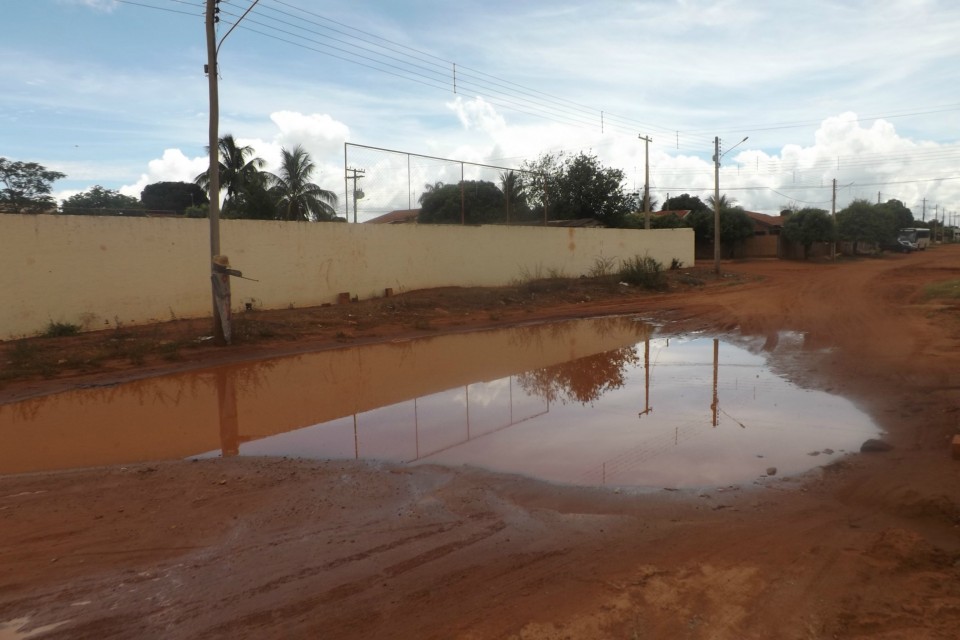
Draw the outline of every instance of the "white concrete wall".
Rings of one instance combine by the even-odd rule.
[[[618,261],[648,254],[668,267],[674,258],[689,266],[694,262],[693,232],[689,229],[647,230],[434,225],[369,225],[226,220],[221,223],[221,251],[230,258],[231,266],[258,282],[233,278],[233,303],[240,310],[248,301],[263,309],[311,306],[335,301],[340,291],[364,298],[382,296],[386,287],[399,292],[439,286],[496,286],[557,273],[571,277],[588,274],[600,258]],[[0,214],[0,339],[32,335],[44,330],[50,322],[70,322],[91,330],[114,326],[210,315],[209,252],[209,225],[206,219],[139,218]]]

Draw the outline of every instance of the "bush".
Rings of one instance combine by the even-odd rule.
[[[51,321],[41,335],[44,337],[57,337],[72,336],[78,334],[81,328],[80,326],[72,323],[56,322]]]
[[[663,271],[663,264],[649,256],[637,256],[624,262],[620,271],[620,279],[629,284],[653,290],[663,290],[667,288],[667,278]]]

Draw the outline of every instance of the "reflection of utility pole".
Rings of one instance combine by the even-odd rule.
[[[647,414],[652,412],[652,408],[650,405],[650,369],[649,346],[649,336],[645,339],[644,356],[645,380],[645,409],[639,413],[639,417],[642,417]]]
[[[712,412],[712,424],[714,428],[718,425],[718,412],[719,408],[718,391],[718,362],[719,340],[716,338],[713,339],[713,392],[711,408]]]
[[[238,455],[241,439],[239,433],[235,375],[234,371],[221,368],[215,371],[216,378],[221,449],[221,456],[229,457]]]
[[[347,168],[348,173],[352,172],[352,176],[348,175],[344,177],[346,181],[353,181],[352,197],[353,205],[354,223],[357,223],[357,200],[364,197],[363,191],[359,191],[358,181],[364,177],[365,170],[353,168]],[[349,222],[349,212],[346,212],[348,220]]]

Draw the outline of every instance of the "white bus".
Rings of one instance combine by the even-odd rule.
[[[917,249],[925,249],[930,245],[931,239],[931,231],[927,228],[905,228],[899,230],[899,237],[907,240],[915,245]]]

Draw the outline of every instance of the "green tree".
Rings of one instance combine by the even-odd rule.
[[[858,245],[863,242],[880,244],[896,240],[896,221],[891,212],[869,202],[863,199],[858,199],[836,214],[837,231],[841,239],[853,243],[853,252],[857,253]]]
[[[826,210],[815,208],[804,208],[790,214],[783,226],[782,235],[785,240],[802,245],[804,250],[804,260],[808,258],[813,243],[834,241],[836,237],[836,231],[833,219]]]
[[[166,181],[147,185],[142,191],[140,200],[146,210],[163,211],[171,211],[183,215],[189,207],[208,204],[209,201],[206,194],[201,187],[194,183]]]
[[[651,229],[659,229],[682,228],[688,226],[683,219],[681,219],[676,213],[670,213],[668,214],[652,216],[651,219]]]
[[[54,198],[50,195],[53,182],[66,177],[63,173],[46,169],[43,165],[33,162],[13,161],[0,156],[0,183],[3,187],[0,191],[0,211],[8,213],[35,212],[47,211],[57,206]]]
[[[504,195],[494,183],[487,181],[467,181],[454,185],[443,185],[424,194],[421,198],[421,208],[418,221],[422,223],[451,223],[460,224],[462,219],[466,224],[486,224],[505,220]]]
[[[310,181],[316,167],[307,151],[300,145],[296,145],[292,150],[282,149],[281,167],[278,174],[269,175],[270,190],[277,203],[277,217],[282,220],[317,221],[335,219],[337,196],[331,191],[325,190]]]
[[[876,206],[878,210],[890,216],[890,221],[892,225],[892,234],[896,235],[901,228],[911,228],[916,226],[914,217],[911,210],[904,205],[899,199],[891,199],[886,202]]]
[[[535,161],[524,163],[523,169],[531,174],[528,187],[529,201],[536,211],[543,212],[546,208],[546,217],[551,220],[594,218],[610,228],[624,225],[626,215],[632,210],[630,198],[623,190],[622,185],[625,177],[622,170],[604,167],[595,156],[582,152],[569,158],[563,154],[543,154]]]
[[[121,194],[115,190],[106,189],[98,184],[87,191],[72,196],[62,201],[61,212],[70,215],[142,215],[144,207],[138,199]]]
[[[262,158],[255,156],[255,149],[250,146],[239,146],[232,135],[228,134],[219,139],[218,146],[219,180],[221,192],[226,191],[220,214],[225,218],[260,218],[273,215],[265,214],[260,207],[249,212],[245,209],[252,192],[259,188],[264,188],[266,177],[262,172],[265,162]],[[209,194],[209,171],[197,175],[194,181]]]
[[[503,195],[503,203],[507,221],[526,220],[531,218],[531,211],[527,201],[526,188],[524,182],[523,175],[513,171],[505,171],[500,173],[500,190]]]
[[[711,211],[710,207],[698,197],[685,194],[666,199],[661,210],[670,211],[680,211],[684,210],[695,211]]]
[[[608,227],[618,227],[622,225],[624,218],[631,210],[630,202],[622,187],[625,176],[622,170],[603,167],[596,157],[582,153],[564,162],[563,171],[557,180],[557,199],[555,209],[555,219],[571,219],[594,218]]]
[[[754,235],[754,222],[741,207],[727,207],[720,210],[720,236],[721,248],[726,250],[727,254],[731,255],[744,240]],[[696,243],[702,245],[712,245],[714,241],[714,225],[715,213],[710,209],[691,211],[683,220],[687,226],[693,228]],[[731,202],[721,198],[721,202]]]

